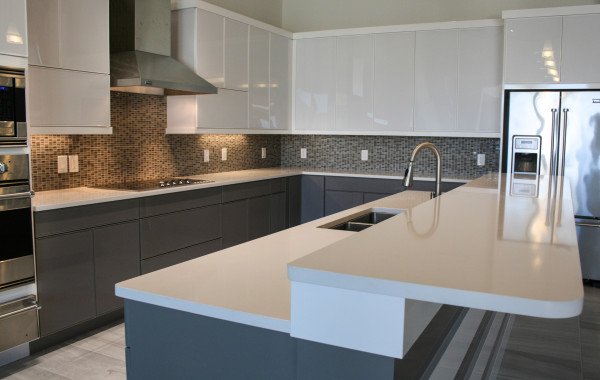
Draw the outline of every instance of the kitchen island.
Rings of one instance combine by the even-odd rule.
[[[579,259],[569,190],[560,178],[541,177],[531,184],[536,190],[529,197],[517,192],[513,178],[491,174],[430,201],[427,193],[407,191],[284,231],[117,284],[116,293],[125,299],[128,375],[132,378],[170,376],[212,378],[312,378],[338,372],[342,367],[355,378],[393,378],[398,359],[406,355],[430,322],[444,310],[441,304],[549,318],[564,318],[580,314],[583,297]],[[344,231],[324,228],[372,209],[400,209],[405,211],[362,232]],[[387,334],[393,339],[379,340]]]

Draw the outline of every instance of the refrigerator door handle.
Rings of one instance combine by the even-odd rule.
[[[600,224],[595,224],[582,222],[578,222],[577,221],[576,226],[582,226],[589,227],[600,228]]]
[[[564,176],[565,170],[566,144],[566,140],[568,123],[567,119],[569,110],[568,108],[563,108],[563,114],[562,137],[562,152],[561,157],[560,172],[561,176]],[[560,143],[559,145],[559,152],[560,150]]]
[[[556,169],[557,159],[555,149],[555,142],[557,134],[556,128],[557,124],[557,111],[559,111],[555,108],[551,108],[552,116],[552,127],[551,150],[550,175],[555,175],[556,171]]]

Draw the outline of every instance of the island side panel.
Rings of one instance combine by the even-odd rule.
[[[394,380],[394,362],[393,358],[292,338],[286,333],[226,321],[125,299],[126,358],[128,379],[174,378],[229,379],[286,379],[309,380],[329,378],[341,378],[348,380],[369,378],[375,380]]]

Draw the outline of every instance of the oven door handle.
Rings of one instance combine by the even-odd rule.
[[[33,191],[29,191],[27,192],[23,192],[11,194],[0,194],[0,201],[10,199],[33,198],[31,197],[35,196]]]

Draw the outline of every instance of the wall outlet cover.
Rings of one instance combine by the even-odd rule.
[[[261,158],[264,159],[266,158],[267,150],[267,149],[268,148],[265,147],[261,148]]]
[[[210,151],[208,150],[204,150],[203,153],[203,161],[205,162],[209,162],[210,155]]]
[[[73,172],[79,172],[79,168],[78,155],[69,155],[68,158],[68,162],[69,172],[75,173]]]
[[[485,154],[477,154],[477,165],[480,166],[484,166],[485,164]]]
[[[306,159],[307,157],[307,149],[305,148],[301,148],[300,153],[301,160],[302,159]]]
[[[221,161],[226,161],[227,159],[227,148],[223,147],[221,151],[222,155],[221,159],[223,160]]]
[[[68,171],[68,156],[64,155],[62,156],[58,156],[58,173],[67,173]]]
[[[368,150],[361,150],[361,160],[363,161],[367,161],[368,159]]]

